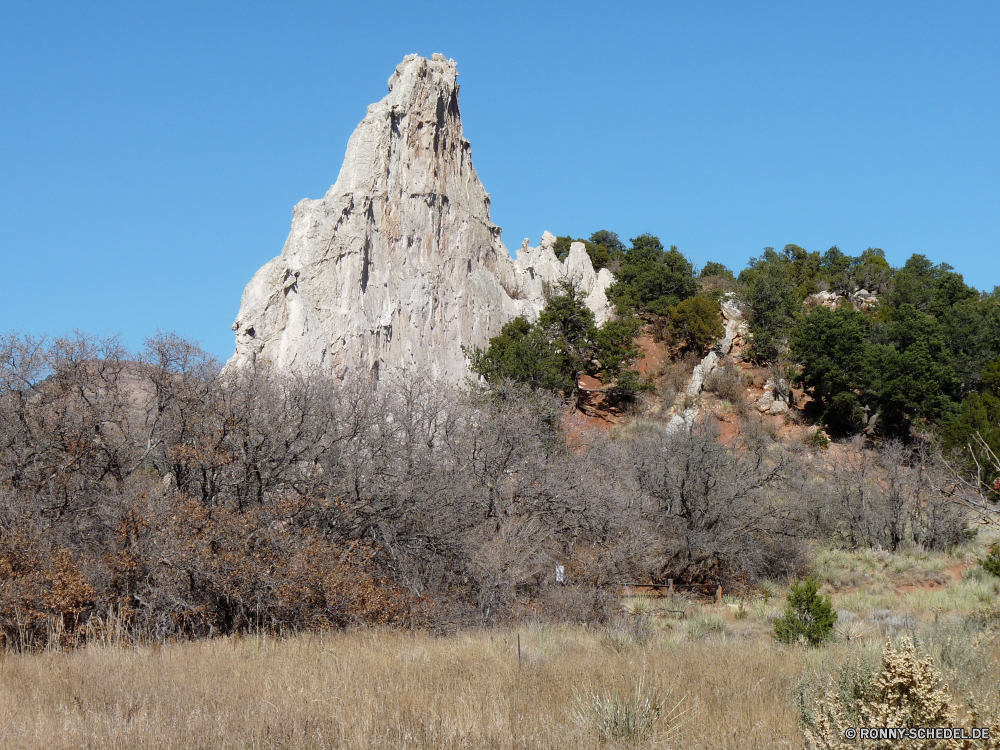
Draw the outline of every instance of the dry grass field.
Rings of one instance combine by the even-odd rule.
[[[877,650],[878,638],[836,643],[821,649],[776,646],[759,623],[725,616],[726,607],[696,614],[681,627],[657,632],[645,644],[628,643],[605,630],[577,627],[530,626],[520,629],[521,659],[518,664],[516,631],[481,631],[443,638],[384,630],[293,637],[284,639],[226,638],[148,648],[94,645],[76,651],[5,655],[0,663],[0,747],[32,749],[411,748],[782,748],[803,747],[794,700],[803,671],[826,675],[850,657]],[[662,706],[646,731],[629,738],[627,721],[642,723],[644,707]]]
[[[790,691],[802,668],[803,650],[777,648],[766,641],[719,637],[680,643],[660,639],[644,647],[616,651],[602,632],[580,628],[533,627],[521,630],[522,660],[518,668],[516,633],[509,631],[480,632],[444,638],[384,631],[294,637],[282,640],[224,639],[137,649],[93,646],[78,651],[6,656],[0,664],[0,746],[6,748],[141,749],[164,748],[570,748],[603,746],[592,711],[594,696],[632,698],[641,680],[644,696],[663,703],[663,712],[637,746],[701,748],[789,748],[801,745]]]
[[[814,566],[839,612],[836,641],[817,649],[777,645],[771,636],[774,620],[783,610],[785,589],[768,582],[749,600],[726,597],[721,605],[639,597],[623,600],[621,614],[609,624],[589,626],[528,623],[517,629],[483,629],[445,637],[390,629],[368,629],[286,637],[230,637],[138,647],[96,642],[72,652],[54,648],[40,653],[0,652],[0,748],[47,749],[286,748],[654,748],[802,748],[796,701],[801,685],[822,686],[849,659],[877,659],[884,641],[909,632],[942,669],[956,695],[996,696],[1000,681],[996,658],[1000,645],[994,628],[972,632],[966,627],[971,613],[995,610],[1000,582],[974,565],[995,533],[946,555],[911,551],[896,555],[818,550]]]

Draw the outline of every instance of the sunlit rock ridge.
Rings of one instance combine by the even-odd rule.
[[[526,239],[516,261],[512,260],[489,213],[490,200],[472,164],[470,143],[463,137],[459,107],[456,63],[436,53],[431,60],[408,54],[389,79],[389,95],[371,107],[350,138],[340,176],[321,200],[303,200],[294,207],[291,231],[280,255],[261,267],[246,287],[235,324],[236,351],[226,368],[266,361],[281,369],[319,369],[340,378],[352,372],[380,376],[400,370],[457,383],[469,375],[467,352],[471,346],[486,346],[506,322],[521,314],[533,320],[544,306],[545,294],[563,279],[574,281],[601,322],[610,315],[605,291],[614,278],[605,269],[596,275],[582,243],[575,243],[563,263],[553,253],[554,236],[546,232],[538,248],[529,248]]]

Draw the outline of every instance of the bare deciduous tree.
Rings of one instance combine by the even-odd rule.
[[[663,573],[693,580],[719,579],[739,574],[754,578],[774,572],[769,569],[775,561],[765,554],[770,539],[784,539],[786,546],[801,537],[802,531],[793,508],[779,502],[777,490],[792,458],[776,446],[754,439],[750,430],[744,432],[752,439],[742,439],[730,447],[722,445],[710,427],[701,427],[689,435],[681,432],[669,433],[659,428],[647,430],[632,442],[630,453],[639,486],[648,498],[643,515],[656,525],[662,535]]]

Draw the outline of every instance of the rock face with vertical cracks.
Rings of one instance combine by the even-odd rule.
[[[607,319],[609,310],[604,292],[612,277],[595,275],[587,253],[578,251],[560,263],[545,240],[515,267],[489,214],[490,199],[472,166],[470,143],[463,138],[459,107],[456,63],[436,54],[431,60],[409,54],[389,79],[389,95],[371,106],[350,139],[338,179],[321,200],[302,200],[294,209],[291,230],[281,254],[261,268],[246,287],[235,324],[236,350],[227,369],[262,360],[284,369],[317,368],[341,378],[351,371],[377,375],[393,371],[411,371],[458,383],[469,373],[465,349],[484,345],[518,314],[533,320],[544,305],[544,292],[563,278],[577,281],[599,319]]]

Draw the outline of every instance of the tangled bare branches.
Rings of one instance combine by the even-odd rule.
[[[830,503],[817,503],[795,455],[747,420],[734,443],[722,444],[709,426],[671,435],[660,424],[640,422],[570,450],[560,426],[564,405],[551,395],[507,383],[462,392],[417,375],[396,380],[333,380],[319,373],[275,373],[261,367],[220,374],[218,364],[196,346],[169,334],[151,338],[141,356],[130,358],[116,340],[78,336],[50,341],[14,336],[0,338],[0,637],[31,643],[53,637],[80,640],[111,619],[142,637],[192,636],[255,629],[338,627],[355,623],[493,622],[534,601],[573,608],[574,617],[602,616],[603,587],[629,579],[746,580],[797,575],[805,565],[804,539],[824,532],[853,544],[936,544],[964,528],[936,502],[924,463],[895,449],[858,457],[834,469]],[[557,587],[552,571],[563,564],[574,591]]]

